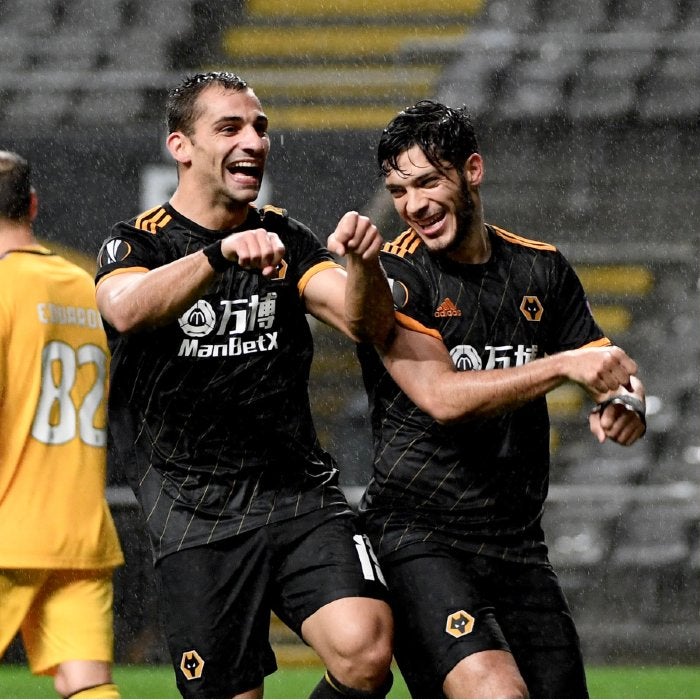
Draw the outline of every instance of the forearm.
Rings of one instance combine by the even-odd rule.
[[[395,380],[421,409],[441,423],[452,423],[501,414],[516,409],[546,394],[567,380],[560,357],[554,356],[536,360],[526,365],[514,368],[459,372],[441,362],[436,362],[426,359],[418,361],[412,360],[402,365],[402,360],[385,359],[385,364]]]
[[[211,282],[215,274],[206,256],[200,251],[144,273],[130,273],[118,274],[104,280],[97,288],[97,301],[100,311],[106,320],[119,331],[127,333],[145,328],[162,326],[174,320],[202,295]]]
[[[346,265],[347,277],[345,291],[345,317],[348,330],[356,341],[367,342],[379,347],[385,346],[394,328],[394,309],[392,296],[386,276],[377,258],[370,260],[361,260],[349,254]]]
[[[618,347],[587,347],[562,352],[538,359],[518,367],[464,372],[457,371],[441,339],[422,332],[416,332],[397,324],[390,343],[384,348],[380,348],[382,361],[394,380],[416,405],[440,422],[448,423],[497,414],[512,410],[546,394],[566,381],[572,381],[583,387],[592,397],[605,396],[632,382],[636,364]]]

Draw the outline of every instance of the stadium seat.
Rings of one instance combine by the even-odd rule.
[[[143,95],[136,87],[131,89],[125,88],[94,89],[84,92],[77,101],[73,113],[73,120],[78,123],[85,124],[109,124],[132,123],[141,119],[143,106]]]
[[[570,78],[577,70],[581,62],[581,53],[569,49],[558,42],[550,41],[544,43],[535,55],[528,55],[513,63],[503,79],[499,98],[495,109],[497,116],[507,119],[544,119],[565,116],[566,107],[565,96]]]
[[[569,113],[573,119],[618,119],[632,116],[635,112],[637,104],[637,87],[641,80],[647,77],[652,69],[655,57],[655,50],[651,38],[645,37],[638,42],[620,43],[611,42],[599,46],[593,47],[588,62],[582,66],[572,88],[569,100]]]
[[[61,4],[56,0],[5,0],[0,8],[0,30],[25,35],[48,35],[56,26]]]
[[[635,112],[637,101],[637,92],[635,84],[628,80],[613,80],[588,74],[579,77],[571,91],[567,107],[569,116],[574,120],[589,120],[599,122],[609,120],[623,119],[632,116]]]
[[[538,29],[538,12],[539,0],[491,0],[482,15],[475,19],[475,26],[490,26],[521,33],[528,32]]]
[[[628,619],[643,619],[648,623],[680,619],[687,614],[672,603],[681,584],[691,553],[691,545],[700,515],[700,505],[697,501],[695,488],[680,486],[648,491],[620,520],[620,531],[610,557],[607,587],[609,604],[620,615]]]
[[[655,0],[651,3],[647,0],[619,0],[615,4],[615,10],[612,22],[615,31],[645,30],[650,31],[657,31],[664,30],[674,25],[678,17],[677,9],[679,4],[676,0]]]
[[[105,42],[105,69],[122,71],[126,70],[163,69],[169,66],[168,49],[173,39],[172,35],[167,33],[153,32],[150,27],[136,27],[123,32],[118,41],[114,42]]]
[[[16,72],[28,67],[30,62],[29,57],[29,53],[33,43],[30,38],[21,34],[15,32],[9,28],[5,28],[4,25],[0,24],[0,74],[8,75],[11,72]]]
[[[55,126],[65,122],[69,119],[73,104],[73,96],[69,90],[59,88],[53,90],[42,88],[38,90],[26,90],[17,93],[9,104],[5,107],[4,116],[4,121],[6,125],[42,124]]]
[[[700,31],[700,3],[690,0],[686,4],[680,20],[680,25],[679,29],[681,28],[695,32]]]
[[[102,50],[102,39],[94,33],[88,33],[74,29],[54,34],[51,41],[36,41],[29,52],[29,59],[37,69],[54,69],[58,68],[62,71],[88,71],[97,68]]]
[[[603,589],[605,568],[616,526],[624,507],[624,497],[603,499],[583,498],[572,488],[567,497],[549,500],[545,506],[543,525],[551,563],[557,573],[574,615],[575,619],[597,618],[604,613],[605,599]]]
[[[608,23],[607,10],[607,0],[578,0],[574,2],[562,2],[558,0],[548,0],[542,12],[542,25],[544,30],[550,32],[585,32],[605,29]]]
[[[651,471],[654,465],[647,443],[641,441],[623,451],[620,447],[613,443],[609,444],[607,442],[591,451],[580,459],[572,462],[565,473],[565,480],[567,484],[625,484],[630,485],[643,483]]]
[[[73,30],[79,29],[84,32],[102,36],[114,36],[118,35],[124,23],[123,7],[124,3],[119,0],[71,0],[65,7],[62,20],[64,26]]]
[[[700,115],[700,43],[696,50],[680,50],[669,52],[659,63],[652,78],[645,84],[644,89],[640,95],[639,114],[641,118],[655,122],[663,122],[669,120],[679,120],[691,122],[697,119]]]

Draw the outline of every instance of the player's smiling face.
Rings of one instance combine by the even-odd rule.
[[[398,168],[389,172],[385,179],[385,185],[392,198],[397,212],[406,223],[414,229],[431,252],[449,252],[455,250],[469,234],[473,218],[474,204],[468,185],[461,173],[448,165],[440,170],[429,161],[420,147],[416,145],[399,155],[397,162]]]
[[[270,141],[267,133],[268,121],[256,96],[251,90],[234,91],[215,85],[204,89],[197,99],[198,112],[194,125],[194,131],[189,138],[190,174],[198,180],[200,185],[212,194],[214,199],[223,199],[229,206],[246,205],[256,199],[260,189],[266,160],[270,147]]]

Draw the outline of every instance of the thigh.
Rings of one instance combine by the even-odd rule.
[[[38,674],[53,673],[59,664],[69,661],[93,661],[111,663],[113,659],[113,600],[112,569],[104,570],[58,570],[51,572],[34,601],[30,612],[23,623],[22,632],[30,667],[33,672]]]
[[[210,544],[181,551],[167,556],[155,565],[162,596],[162,608],[168,644],[178,687],[183,697],[228,697],[254,689],[262,684],[265,676],[276,670],[275,658],[269,643],[270,610],[266,592],[270,574],[269,549],[265,529],[255,531]]]
[[[278,554],[274,588],[275,594],[275,611],[282,620],[301,637],[301,627],[303,622],[325,605],[344,598],[368,598],[386,602],[387,594],[386,585],[368,539],[357,532],[355,516],[351,513],[339,513],[322,511],[281,523],[274,528],[275,549]]]
[[[447,547],[424,544],[405,547],[381,563],[390,590],[395,626],[395,656],[413,697],[441,697],[443,693],[443,682],[450,671],[465,658],[479,652],[494,650],[508,651],[508,646],[496,620],[493,602],[490,597],[488,585],[484,586],[481,573],[472,564],[474,557]]]
[[[555,574],[549,565],[535,566],[507,565],[499,579],[505,587],[497,613],[499,621],[532,697],[547,698],[588,698],[584,667],[578,635],[565,598]]]
[[[41,589],[48,573],[42,570],[0,569],[0,616],[2,620],[0,627],[0,659],[2,657],[15,636],[20,630],[25,619],[30,612],[33,601]]]

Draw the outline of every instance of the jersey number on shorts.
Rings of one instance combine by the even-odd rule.
[[[81,440],[89,446],[102,447],[106,445],[106,429],[95,427],[95,418],[104,398],[107,358],[104,350],[94,344],[87,344],[75,349],[62,341],[50,341],[44,348],[42,355],[42,369],[41,392],[32,428],[32,437],[45,444],[56,445],[67,443],[78,434]],[[71,393],[76,380],[78,368],[88,364],[93,364],[95,369],[95,381],[77,406],[74,402]]]
[[[377,580],[386,586],[386,582],[382,573],[374,552],[367,536],[358,534],[353,537],[354,542],[362,568],[364,579],[372,581]]]

